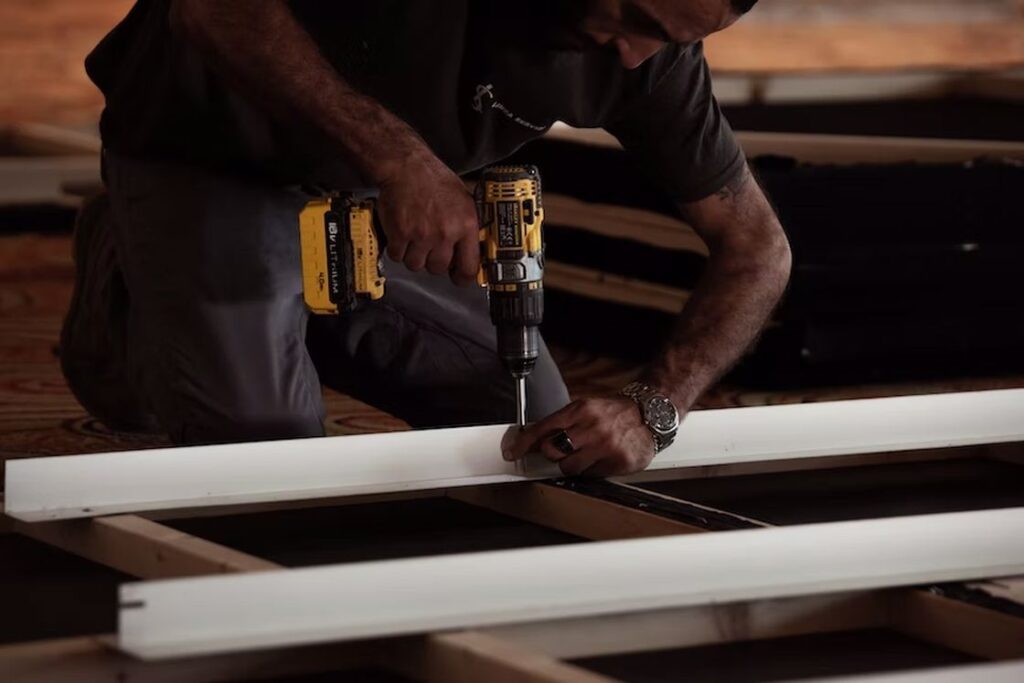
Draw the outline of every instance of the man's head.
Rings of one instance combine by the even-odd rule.
[[[639,66],[668,43],[689,43],[698,41],[715,32],[728,27],[753,6],[757,0],[589,0],[578,25],[584,43],[616,50],[623,65],[631,69]]]

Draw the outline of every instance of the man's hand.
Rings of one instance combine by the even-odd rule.
[[[397,172],[382,181],[379,198],[379,212],[383,231],[388,239],[387,253],[392,260],[403,263],[412,271],[426,270],[433,274],[449,274],[456,284],[467,285],[475,281],[479,267],[480,255],[479,236],[480,224],[474,200],[459,177],[425,148],[416,159],[403,164]]]
[[[521,431],[513,427],[506,435],[502,444],[503,457],[507,460],[517,460],[530,453],[539,451],[548,459],[558,464],[562,472],[568,476],[609,477],[643,471],[655,456],[654,436],[643,422],[637,404],[629,398],[616,396],[608,398],[592,398],[576,401],[544,419],[528,426]],[[562,430],[565,430],[576,450],[571,454],[560,451],[551,438]]]

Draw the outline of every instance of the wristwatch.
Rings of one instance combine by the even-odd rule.
[[[671,400],[643,382],[633,382],[621,390],[621,395],[630,398],[637,404],[644,422],[653,435],[656,447],[656,453],[660,453],[674,441],[680,424],[680,420],[678,412]]]

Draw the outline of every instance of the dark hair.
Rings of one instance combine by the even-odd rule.
[[[756,4],[757,0],[731,0],[731,5],[734,12],[741,15],[747,12]]]

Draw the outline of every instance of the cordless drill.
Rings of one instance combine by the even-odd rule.
[[[379,242],[374,224],[373,201],[367,198],[346,195],[316,198],[309,202],[301,212],[299,219],[304,301],[311,312],[318,314],[335,314],[353,311],[361,300],[377,300],[383,297],[385,281],[382,271]]]
[[[516,382],[516,423],[520,428],[526,425],[526,379],[533,369],[539,356],[539,329],[543,316],[543,277],[544,263],[542,227],[543,211],[540,176],[536,166],[515,165],[485,168],[476,189],[476,199],[481,222],[481,268],[478,277],[480,284],[487,287],[491,319],[496,328],[498,353],[503,364]]]
[[[516,382],[516,420],[519,427],[526,425],[526,379],[533,369],[539,355],[539,327],[543,313],[543,259],[541,181],[535,166],[500,166],[485,169],[476,189],[476,199],[480,220],[481,264],[477,281],[488,290],[490,316],[496,328],[499,358]],[[309,202],[299,215],[304,298],[308,308],[315,314],[337,314],[352,311],[362,300],[376,300],[383,297],[385,281],[380,260],[380,245],[374,223],[374,202],[369,199],[346,195],[317,198]]]

